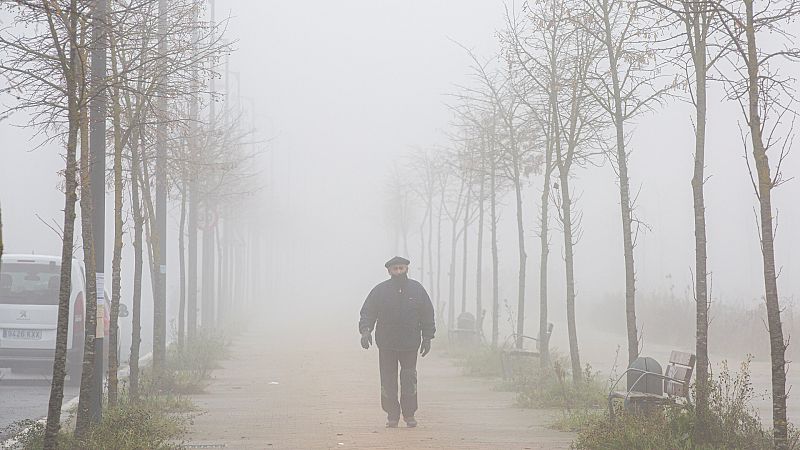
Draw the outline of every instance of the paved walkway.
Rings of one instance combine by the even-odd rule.
[[[205,413],[196,419],[188,439],[189,448],[282,449],[292,450],[319,449],[568,449],[573,435],[546,428],[553,419],[553,412],[513,408],[513,394],[491,390],[493,382],[482,379],[463,377],[450,360],[436,356],[436,339],[432,354],[419,362],[419,428],[384,429],[385,416],[379,405],[377,350],[364,351],[359,348],[357,335],[347,342],[319,338],[325,333],[304,333],[277,330],[271,327],[271,331],[249,331],[234,341],[231,359],[223,362],[207,392],[192,398]]]

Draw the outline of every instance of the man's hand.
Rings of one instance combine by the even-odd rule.
[[[368,350],[373,341],[372,336],[370,332],[365,332],[361,334],[361,347]]]
[[[430,352],[431,348],[431,341],[427,339],[423,340],[420,346],[420,354],[423,358],[424,357]]]

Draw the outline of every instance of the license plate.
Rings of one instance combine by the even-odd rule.
[[[19,329],[3,329],[3,338],[9,339],[30,340],[41,340],[42,333],[41,330]]]

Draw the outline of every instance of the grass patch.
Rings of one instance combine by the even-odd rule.
[[[581,381],[575,383],[572,376],[566,368],[566,358],[554,352],[550,354],[553,362],[547,367],[535,366],[521,374],[514,380],[515,388],[517,392],[517,404],[522,407],[535,408],[559,408],[569,412],[576,410],[597,409],[603,405],[607,397],[607,390],[604,382],[598,381],[598,372],[592,371],[591,366],[586,365],[582,374]]]
[[[78,443],[71,430],[62,428],[58,437],[58,448],[78,448],[90,450],[111,449],[125,450],[148,449],[176,449],[181,448],[177,443],[186,435],[195,407],[186,399],[179,399],[161,395],[148,395],[142,397],[139,402],[130,402],[125,395],[117,407],[105,409],[100,423],[90,429],[85,441]],[[21,450],[38,450],[43,448],[44,423],[32,421],[24,421],[15,424],[18,441],[16,445],[10,448]]]
[[[500,351],[487,346],[482,346],[470,351],[456,354],[457,362],[456,364],[462,367],[464,375],[482,377],[497,377],[502,375],[502,364]]]
[[[606,411],[602,409],[595,409],[583,408],[570,411],[562,411],[562,415],[554,422],[549,427],[559,431],[568,432],[581,432],[593,426],[594,423],[605,418]]]
[[[140,376],[139,399],[135,402],[129,398],[127,380],[121,381],[119,403],[115,408],[105,408],[101,422],[91,428],[84,442],[76,442],[70,426],[63,426],[58,438],[58,448],[134,450],[143,449],[178,449],[183,448],[180,444],[198,410],[187,395],[202,392],[209,385],[212,371],[218,367],[218,361],[228,356],[228,342],[223,333],[200,329],[193,340],[180,347],[172,343],[168,348],[164,371],[156,376],[151,368],[143,369]],[[17,437],[17,444],[11,448],[19,450],[38,450],[43,448],[44,424],[30,420],[19,422],[4,430],[8,435]]]
[[[158,384],[163,391],[185,395],[202,393],[210,384],[212,371],[220,366],[218,362],[228,357],[229,341],[223,332],[201,328],[192,340],[185,342],[182,347],[174,343],[168,346],[165,371],[159,379],[152,381]]]

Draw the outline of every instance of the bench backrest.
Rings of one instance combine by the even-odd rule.
[[[681,381],[664,380],[664,390],[667,395],[672,396],[688,397],[689,393],[689,386],[695,363],[695,355],[690,353],[672,351],[670,356],[669,365],[666,367],[665,376]]]

